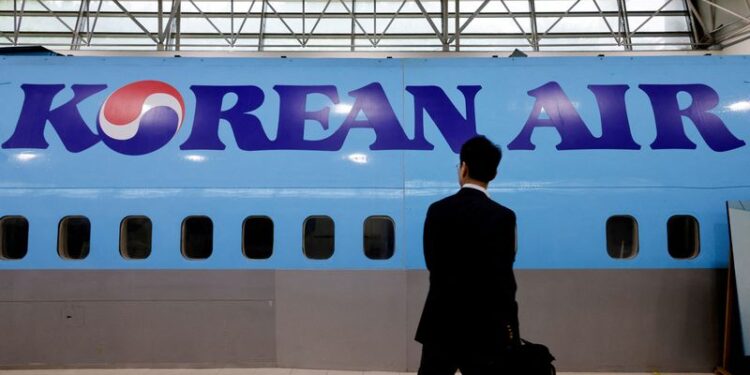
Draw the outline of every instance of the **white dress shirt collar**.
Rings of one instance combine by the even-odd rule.
[[[466,184],[462,185],[462,188],[469,188],[481,191],[482,192],[489,197],[489,194],[486,188],[483,187],[478,185],[469,183],[464,183]]]

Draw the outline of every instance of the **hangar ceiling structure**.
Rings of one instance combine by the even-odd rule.
[[[55,50],[186,51],[346,51],[351,52],[404,51],[408,52],[449,51],[625,51],[664,50],[700,50],[720,48],[724,42],[740,40],[750,34],[750,0],[721,1],[717,0],[0,0],[0,46],[42,45]]]

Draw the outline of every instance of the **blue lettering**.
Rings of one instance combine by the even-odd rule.
[[[226,146],[219,140],[218,129],[221,118],[225,120],[230,124],[239,148],[247,151],[271,149],[273,145],[265,133],[259,118],[250,113],[260,107],[264,100],[264,92],[256,86],[203,86],[195,85],[190,88],[194,92],[196,99],[195,116],[191,133],[188,139],[179,148],[183,150],[224,150]],[[222,111],[223,98],[230,93],[237,95],[237,102],[232,108]]]
[[[336,87],[332,85],[318,86],[295,86],[277,85],[273,88],[279,95],[280,99],[277,137],[273,148],[281,149],[304,150],[336,150],[340,148],[328,141],[330,138],[322,140],[304,140],[304,129],[306,120],[318,121],[324,130],[329,129],[329,120],[330,108],[326,107],[317,111],[308,112],[306,108],[307,96],[311,94],[321,94],[330,99],[333,104],[339,104],[339,99]]]
[[[508,146],[508,150],[533,150],[537,147],[531,142],[531,136],[534,129],[538,127],[552,127],[556,129],[561,137],[561,141],[557,146],[557,150],[570,150],[593,149],[599,148],[598,139],[593,136],[558,83],[550,82],[538,88],[530,91],[528,95],[537,98],[529,118],[520,133]],[[540,118],[543,109],[549,118]]]
[[[638,85],[650,98],[654,114],[657,133],[656,139],[651,145],[652,149],[694,149],[698,146],[689,139],[685,133],[682,117],[686,117],[691,120],[706,143],[712,150],[720,152],[732,150],[744,146],[745,142],[734,136],[717,115],[709,112],[719,104],[719,95],[707,85],[699,84],[667,85]],[[679,92],[687,92],[692,98],[692,104],[684,109],[680,109],[677,97]]]
[[[83,119],[77,107],[78,103],[91,96],[105,89],[107,85],[72,85],[73,95],[72,99],[54,109],[51,109],[53,99],[66,86],[62,84],[45,85],[27,84],[20,85],[25,94],[23,106],[14,133],[6,142],[2,144],[2,148],[26,148],[45,149],[49,146],[44,137],[44,129],[48,121],[60,138],[64,146],[68,151],[76,153],[89,148],[100,141],[100,137],[92,131]]]
[[[477,134],[475,116],[475,96],[482,87],[476,84],[475,86],[457,86],[458,90],[464,95],[466,112],[466,117],[462,116],[447,96],[443,90],[436,86],[407,86],[406,90],[414,96],[415,139],[418,143],[419,149],[430,150],[435,147],[424,138],[424,112],[428,113],[449,145],[453,152],[458,153],[464,142]]]
[[[597,142],[597,148],[604,149],[638,150],[642,147],[636,143],[632,136],[626,109],[625,94],[629,87],[628,85],[588,85],[589,90],[593,92],[596,98],[600,113],[602,131],[602,135]]]
[[[340,149],[349,131],[354,128],[369,128],[373,130],[376,136],[375,142],[370,145],[370,150],[393,150],[420,149],[416,142],[409,140],[392,108],[382,87],[379,83],[372,83],[361,88],[348,92],[350,96],[354,97],[355,101],[349,114],[339,129],[325,141],[330,142],[329,149],[336,150]],[[364,115],[365,120],[357,120],[360,112]]]

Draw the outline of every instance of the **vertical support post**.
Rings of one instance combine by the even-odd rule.
[[[460,0],[455,0],[455,51],[460,51]]]
[[[377,0],[373,0],[373,36],[376,37],[377,37],[378,33],[377,28]],[[379,40],[376,41],[379,42]]]
[[[441,24],[443,40],[442,45],[443,43],[443,51],[445,52],[449,51],[448,36],[448,29],[449,13],[448,4],[449,6],[448,0],[441,0]]]
[[[91,41],[98,21],[102,6],[102,4],[104,0],[99,0],[99,4],[97,10],[94,20],[93,25],[89,28],[87,28],[87,36],[86,45],[89,46],[91,45]]]
[[[687,15],[692,33],[692,49],[697,49],[697,45],[700,41],[698,33],[697,26],[694,14],[688,10]],[[689,8],[691,0],[684,0],[688,3]],[[748,7],[750,10],[750,0],[745,0],[749,3]]]
[[[234,0],[230,0],[230,35],[234,35],[234,25],[235,17],[234,4]],[[234,47],[236,38],[232,38],[231,43],[231,47]]]
[[[530,20],[532,32],[531,39],[532,43],[532,47],[534,51],[539,51],[539,40],[537,26],[537,20],[535,6],[535,0],[529,0],[529,7],[530,15],[531,19]]]
[[[708,29],[701,18],[701,16],[696,9],[692,0],[686,1],[689,11],[691,15],[691,20],[696,21],[698,27],[699,25],[702,31],[700,36],[696,39],[696,43],[701,43],[705,38],[705,40],[713,42],[711,34],[707,34]]]
[[[73,50],[78,50],[80,45],[80,35],[82,31],[83,27],[84,18],[84,11],[88,6],[88,0],[81,0],[79,7],[79,11],[77,15],[76,22],[75,26],[73,30],[73,36],[72,34],[70,49]]]
[[[260,21],[259,30],[258,51],[263,51],[264,47],[264,36],[265,32],[266,14],[266,7],[267,5],[266,0],[262,0],[261,18]]]
[[[355,10],[356,4],[356,0],[352,0],[352,6],[351,10],[352,16],[351,24],[350,43],[350,51],[353,52],[355,51],[355,46],[356,40],[355,35],[356,31],[355,27],[356,23],[356,8]]]
[[[630,35],[630,29],[625,0],[618,0],[618,5],[620,17],[623,27],[623,35],[621,39],[627,51],[632,51],[632,41]]]
[[[159,42],[157,45],[157,51],[164,51],[164,40],[163,33],[164,35],[163,24],[163,0],[158,0],[157,5],[158,3],[158,15],[157,19],[158,25],[158,36]]]
[[[178,7],[175,20],[176,34],[176,38],[175,45],[174,47],[176,51],[180,51],[181,41],[181,1],[178,1]]]
[[[15,0],[14,1],[14,20],[16,21],[14,24],[14,33],[13,44],[15,47],[18,43],[18,40],[21,26],[25,9],[26,0],[22,0],[20,14],[17,14],[16,4]]]
[[[18,23],[17,16],[18,18],[17,11],[17,0],[13,0],[13,27],[14,35],[16,35],[17,34],[18,26],[17,27]],[[15,40],[14,42],[14,46],[16,44]]]
[[[306,36],[306,0],[302,0],[302,26],[303,44],[303,48],[306,47],[307,42],[308,38],[304,37]]]

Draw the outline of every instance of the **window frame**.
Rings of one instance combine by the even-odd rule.
[[[91,231],[92,233],[91,220],[87,216],[83,215],[67,215],[60,219],[58,225],[57,248],[58,255],[61,259],[65,260],[76,261],[81,261],[87,259],[91,252],[91,238],[92,240]],[[85,252],[83,256],[79,258],[74,258],[69,256],[67,249],[63,249],[63,243],[68,241],[63,241],[63,228],[66,227],[67,229],[68,221],[73,220],[74,219],[84,219],[88,225],[88,247]]]
[[[608,256],[612,259],[617,260],[630,260],[635,259],[638,255],[640,251],[640,233],[638,220],[634,216],[625,214],[616,214],[610,216],[607,220],[605,226],[605,245],[607,252]],[[609,245],[610,239],[609,227],[612,220],[618,218],[622,218],[631,220],[633,227],[633,246],[632,255],[625,257],[620,258],[612,256]]]
[[[676,214],[670,216],[667,220],[666,227],[667,225],[667,250],[669,255],[673,260],[677,260],[682,261],[695,259],[700,255],[701,251],[701,229],[700,222],[696,216],[691,214]],[[669,229],[671,220],[679,218],[686,218],[690,219],[694,223],[695,231],[695,248],[692,254],[688,257],[676,257],[674,256],[669,243],[670,233]]]
[[[29,239],[30,225],[28,220],[25,216],[21,215],[6,215],[1,217],[0,218],[0,260],[5,261],[15,261],[22,260],[28,255],[29,247]],[[4,239],[5,234],[3,226],[4,226],[4,221],[10,219],[22,219],[25,224],[25,239],[26,245],[22,256],[17,258],[7,257],[6,255],[7,253],[4,248],[5,238]]]
[[[377,261],[384,261],[392,259],[396,254],[396,225],[395,220],[391,217],[387,215],[369,215],[363,222],[363,230],[362,234],[363,244],[363,252],[367,259]],[[373,258],[368,255],[367,250],[367,243],[366,228],[368,220],[372,219],[384,219],[389,222],[390,222],[393,236],[392,240],[393,242],[393,248],[391,249],[390,256],[386,258]]]
[[[328,260],[332,258],[335,254],[336,242],[336,227],[335,220],[331,216],[327,215],[311,215],[307,216],[303,222],[302,229],[302,252],[306,259],[318,261],[319,260]],[[332,246],[330,250],[330,255],[324,258],[310,257],[307,252],[306,246],[307,238],[305,232],[308,222],[313,219],[327,219],[331,221],[332,231]]]
[[[181,223],[180,238],[180,252],[183,258],[190,261],[204,261],[210,259],[213,254],[214,246],[214,224],[212,219],[207,215],[188,215],[183,219]],[[210,222],[211,226],[211,244],[210,251],[206,257],[189,257],[185,250],[186,240],[186,233],[185,229],[187,221],[193,218],[205,218]]]
[[[130,215],[125,217],[121,220],[120,225],[119,251],[122,258],[128,260],[147,260],[151,256],[153,249],[153,222],[148,216],[142,215]],[[128,256],[126,252],[125,235],[124,237],[126,222],[132,219],[146,219],[148,222],[150,227],[149,240],[149,247],[147,255],[143,258],[135,258]]]
[[[274,253],[275,241],[276,240],[275,235],[275,223],[271,217],[267,215],[250,215],[245,218],[242,223],[241,240],[241,249],[244,257],[248,259],[256,261],[259,260],[267,260],[273,257]],[[270,255],[265,258],[256,258],[250,257],[245,245],[246,245],[246,230],[247,222],[252,219],[266,219],[270,221],[271,225],[271,248]]]

